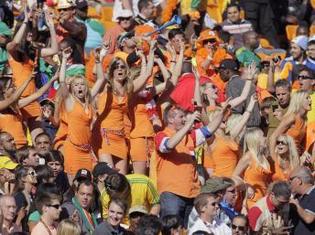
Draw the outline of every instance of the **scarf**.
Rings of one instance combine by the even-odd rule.
[[[82,208],[81,206],[75,197],[73,197],[72,200],[72,202],[75,207],[78,211],[83,222],[83,226],[85,227],[89,234],[92,234],[94,231],[95,227],[97,224],[96,216],[92,212],[89,216],[89,212]]]

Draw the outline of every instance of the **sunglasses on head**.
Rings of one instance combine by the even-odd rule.
[[[245,226],[240,226],[233,224],[232,225],[232,229],[234,230],[238,229],[240,231],[245,231]]]
[[[282,145],[287,145],[287,143],[285,141],[281,140],[277,140],[276,143],[277,145],[281,144]]]
[[[50,204],[46,206],[51,207],[55,207],[53,208],[58,209],[62,206],[59,204]]]
[[[299,75],[298,78],[299,79],[301,80],[306,79],[311,79],[313,78],[305,75]]]

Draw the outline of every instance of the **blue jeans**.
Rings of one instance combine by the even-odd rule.
[[[179,215],[182,220],[182,224],[186,227],[187,227],[188,219],[190,213],[193,207],[193,202],[194,198],[187,198],[174,194],[170,192],[163,192],[160,196],[160,206],[161,210],[160,211],[160,216],[163,217],[167,215]]]

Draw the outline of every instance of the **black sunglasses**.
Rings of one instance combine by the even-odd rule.
[[[209,40],[205,40],[204,43],[205,44],[209,43],[213,44],[217,42],[217,40],[215,39],[207,39]]]
[[[302,80],[303,79],[311,79],[313,78],[308,76],[302,75],[298,75],[298,79]]]
[[[126,69],[126,66],[124,65],[117,65],[113,68],[118,69]]]
[[[32,176],[36,176],[36,172],[34,171],[30,171],[28,174]]]
[[[245,226],[239,226],[232,224],[232,229],[235,229],[233,230],[238,229],[240,231],[245,231]]]
[[[56,204],[52,205],[50,204],[46,206],[51,207],[55,207],[53,208],[58,209],[62,206],[60,204]]]
[[[282,144],[282,145],[286,145],[288,144],[284,141],[277,140],[276,143],[277,145]]]
[[[127,21],[131,20],[132,17],[119,17],[119,19],[118,17],[119,21],[125,21],[123,20]]]

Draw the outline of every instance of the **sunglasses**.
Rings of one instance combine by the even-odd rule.
[[[209,40],[205,40],[204,43],[205,44],[209,43],[213,44],[217,42],[217,40],[215,39],[207,39]]]
[[[299,75],[298,78],[299,79],[301,80],[306,79],[312,79],[312,77],[307,76],[303,75]]]
[[[58,209],[62,206],[60,204],[56,204],[52,205],[50,204],[46,206],[51,207],[55,207],[53,208]]]
[[[232,229],[236,230],[237,229],[240,231],[245,231],[245,226],[239,226],[232,224]]]
[[[113,68],[118,69],[126,69],[126,66],[124,65],[117,65]]]
[[[276,143],[277,145],[281,144],[282,145],[287,145],[287,143],[286,142],[281,140],[277,140]]]
[[[28,173],[29,174],[27,175],[36,176],[36,172],[34,171],[32,171]]]
[[[61,9],[57,10],[60,12],[69,11],[73,9],[71,8],[66,8],[65,9]]]

